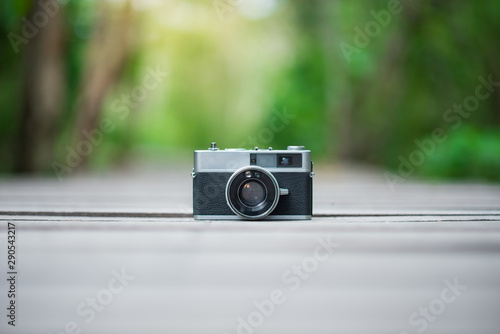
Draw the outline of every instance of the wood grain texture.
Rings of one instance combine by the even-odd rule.
[[[238,317],[246,319],[257,309],[254,303],[268,299],[273,290],[280,289],[286,298],[258,328],[252,328],[254,333],[415,333],[424,327],[410,323],[410,317],[421,308],[437,307],[447,281],[456,280],[467,288],[432,319],[422,333],[498,333],[500,323],[500,187],[481,184],[426,184],[413,181],[399,185],[392,191],[385,182],[382,172],[350,168],[319,169],[315,183],[315,217],[312,221],[294,222],[195,222],[191,217],[191,176],[183,170],[137,172],[118,175],[87,176],[62,181],[43,179],[12,179],[0,181],[0,253],[5,259],[7,222],[16,223],[18,248],[18,326],[11,328],[4,319],[0,323],[0,333],[59,333],[72,320],[86,333],[238,333]],[[106,290],[115,270],[123,269],[135,278],[87,323],[88,317],[79,315],[76,308]],[[338,246],[313,268],[315,251],[327,239]],[[290,280],[294,266],[309,266],[298,287]],[[5,283],[2,279],[0,305],[6,305]],[[6,260],[1,260],[0,271],[6,273]]]
[[[0,181],[0,212],[73,213],[111,213],[115,215],[134,214],[153,215],[192,214],[192,184],[189,165],[175,169],[155,170],[144,172],[140,170],[128,173],[93,176],[69,177],[60,182],[53,179],[5,179]],[[424,214],[433,213],[500,213],[500,186],[494,185],[467,183],[456,184],[420,183],[412,180],[390,187],[381,171],[342,167],[333,169],[317,168],[314,183],[314,213],[320,215]]]

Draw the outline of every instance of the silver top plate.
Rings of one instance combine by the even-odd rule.
[[[252,165],[264,167],[271,172],[311,172],[311,150],[274,150],[270,149],[246,150],[239,149],[213,150],[208,150],[198,150],[194,151],[194,172],[233,172],[241,168]],[[288,156],[293,155],[293,156],[300,155],[302,160],[301,167],[278,167],[277,162],[280,155]],[[253,165],[251,162],[251,155],[257,155],[257,160]]]

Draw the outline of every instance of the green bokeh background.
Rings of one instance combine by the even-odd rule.
[[[50,156],[34,167],[21,169],[23,162],[18,153],[22,131],[26,58],[30,49],[23,44],[16,54],[8,38],[9,33],[22,34],[23,19],[33,14],[34,1],[1,1],[0,102],[0,172],[10,174],[21,171],[54,175],[50,161],[64,162],[68,146],[75,147],[80,131],[78,102],[81,97],[91,42],[99,36],[99,25],[113,23],[127,6],[130,46],[120,74],[115,78],[98,109],[98,119],[110,118],[116,128],[107,134],[80,166],[91,170],[112,168],[137,161],[172,160],[187,158],[194,149],[206,149],[211,141],[217,141],[220,147],[255,146],[281,148],[291,145],[304,145],[313,151],[315,160],[325,163],[352,162],[374,165],[397,172],[400,156],[407,157],[418,148],[414,141],[430,138],[435,127],[446,130],[447,139],[416,168],[416,175],[423,177],[500,181],[500,87],[485,100],[456,128],[442,118],[447,110],[475,93],[479,76],[500,81],[500,2],[492,0],[478,1],[400,1],[401,13],[389,13],[392,1],[314,0],[239,0],[102,1],[68,0],[59,13],[64,19],[64,63],[65,95],[53,140]],[[113,110],[113,103],[142,83],[150,68],[169,72],[164,81],[122,119]],[[269,134],[277,112],[294,115],[289,123]],[[371,32],[366,46],[356,47],[357,31],[368,32],[370,26],[379,28]],[[347,44],[357,48],[347,59],[341,49]],[[375,15],[385,17],[387,24],[376,23]],[[111,64],[116,59],[106,58]],[[51,82],[37,83],[50,86]]]

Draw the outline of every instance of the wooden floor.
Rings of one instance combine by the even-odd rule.
[[[70,177],[60,182],[56,179],[24,178],[0,180],[0,268],[1,272],[0,299],[1,312],[0,333],[250,333],[462,333],[500,333],[500,186],[473,183],[449,184],[409,181],[390,189],[382,172],[351,167],[317,168],[314,193],[315,219],[304,222],[196,222],[191,218],[191,185],[190,166],[176,169],[140,169],[102,175]],[[17,243],[16,328],[7,324],[7,223],[15,223]]]

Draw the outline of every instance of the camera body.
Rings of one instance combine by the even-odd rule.
[[[312,216],[312,206],[313,164],[311,160],[311,151],[301,146],[289,146],[287,150],[259,149],[250,150],[242,149],[231,149],[219,150],[214,142],[208,150],[198,150],[194,152],[193,185],[193,211],[195,220],[309,220]]]

